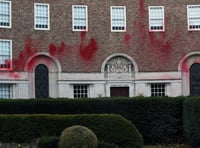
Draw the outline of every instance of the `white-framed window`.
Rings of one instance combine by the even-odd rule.
[[[111,31],[114,32],[122,32],[126,31],[126,7],[124,6],[112,6],[110,7],[111,15]]]
[[[149,31],[164,31],[165,29],[164,13],[164,6],[149,6]]]
[[[34,6],[34,28],[37,30],[49,30],[50,28],[50,15],[49,8],[49,4],[39,3],[35,3]]]
[[[89,85],[87,84],[74,84],[73,86],[73,90],[74,98],[88,98],[89,96]]]
[[[11,1],[0,0],[0,27],[3,28],[11,28]]]
[[[4,84],[0,83],[0,99],[8,99],[12,98],[12,85],[10,84]]]
[[[166,84],[164,83],[152,83],[151,86],[151,96],[166,96]]]
[[[72,30],[75,31],[88,31],[88,15],[87,10],[88,12],[87,8],[88,9],[86,5],[72,5]]]
[[[4,40],[0,39],[0,70],[11,70],[12,68],[12,41],[10,40]]]
[[[200,5],[188,5],[187,8],[188,22],[188,30],[200,30]]]

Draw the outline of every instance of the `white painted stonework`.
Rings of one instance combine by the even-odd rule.
[[[183,83],[182,79],[180,79],[179,75],[181,76],[180,72],[164,72],[162,73],[137,73],[134,78],[126,79],[113,79],[109,80],[106,78],[104,78],[104,74],[100,73],[78,73],[74,74],[64,73],[60,73],[58,79],[54,73],[50,73],[49,87],[50,97],[55,98],[73,98],[73,84],[89,84],[89,98],[104,97],[110,97],[110,87],[129,87],[129,97],[138,96],[151,96],[150,89],[150,83],[166,83],[166,96],[180,96],[184,95],[182,88]],[[35,98],[33,86],[35,85],[29,84],[34,82],[28,79],[18,80],[9,80],[4,77],[4,81],[1,77],[1,83],[8,84],[6,83],[13,84],[13,98]],[[164,75],[168,75],[170,79],[162,77]],[[26,73],[20,73],[22,76]]]
[[[42,53],[37,55],[29,60],[35,60],[35,58],[41,58],[40,62],[46,64],[42,59],[44,58],[51,63],[47,65],[49,71],[49,97],[54,98],[73,98],[73,84],[88,84],[89,89],[88,94],[88,98],[105,97],[110,97],[110,87],[129,87],[129,97],[140,96],[151,96],[151,83],[162,83],[166,84],[166,90],[165,94],[172,97],[179,96],[184,96],[189,95],[189,83],[186,78],[187,76],[187,72],[181,72],[180,68],[179,70],[170,72],[139,72],[136,64],[133,59],[126,55],[122,54],[116,54],[111,56],[106,59],[102,65],[102,70],[98,73],[63,73],[58,61],[47,54]],[[34,69],[39,64],[37,61],[32,69],[27,72],[20,72],[16,74],[19,75],[15,78],[11,78],[9,72],[5,72],[0,75],[0,83],[8,84],[12,84],[12,98],[21,98],[26,99],[31,98],[35,98]]]

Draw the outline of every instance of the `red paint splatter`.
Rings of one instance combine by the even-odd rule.
[[[19,73],[15,72],[9,72],[9,77],[16,79],[20,78],[20,77]]]
[[[186,60],[182,63],[181,68],[181,72],[183,72],[183,76],[187,79],[184,79],[187,81],[185,82],[189,84],[190,79],[190,75],[189,70],[190,72],[190,67],[187,62],[187,60]]]
[[[124,40],[126,44],[129,44],[131,39],[131,35],[129,34],[125,34],[124,39]]]
[[[19,53],[17,58],[13,59],[13,71],[21,71],[23,70],[28,59],[28,58],[38,52],[38,50],[36,46],[34,45],[39,43],[33,43],[33,41],[30,37],[29,39],[27,39],[23,50]]]
[[[149,35],[149,39],[148,48],[150,48],[151,52],[156,55],[160,55],[157,57],[160,57],[160,60],[162,63],[167,61],[169,57],[170,53],[170,52],[172,49],[172,44],[167,38],[165,34],[166,33],[160,33],[156,34],[155,32],[150,32]]]
[[[62,55],[65,51],[69,51],[69,48],[71,48],[64,44],[66,43],[62,42],[61,42],[60,46],[56,47],[57,46],[53,43],[50,43],[49,46],[49,53],[51,56],[55,56]]]
[[[82,31],[80,34],[81,43],[80,44],[80,54],[82,58],[86,61],[88,61],[92,59],[94,55],[98,48],[96,40],[92,37],[89,41],[90,42],[86,43],[86,31]]]
[[[163,52],[168,52],[170,50],[171,46],[170,41],[169,43],[169,39],[168,41],[165,37],[163,39],[163,37],[159,35],[160,36],[156,38],[153,34],[154,33],[149,33],[153,35],[148,36],[150,37],[150,41],[149,44],[148,44],[151,49]]]
[[[5,63],[6,67],[8,67],[8,70],[12,70],[12,66],[11,68],[12,64],[12,61],[7,59],[6,59],[4,63]]]
[[[35,47],[33,47],[39,43],[33,43],[32,39],[30,38],[28,39],[27,39],[23,50],[19,52],[18,56],[12,60],[5,60],[5,64],[10,68],[6,68],[6,69],[8,72],[8,76],[15,79],[20,78],[20,76],[18,72],[16,71],[23,71],[24,67],[26,63],[26,62],[30,56],[31,56],[35,53],[37,52],[37,48]]]
[[[80,55],[81,55],[83,59],[87,61],[92,59],[93,55],[94,55],[98,48],[97,43],[94,38],[91,38],[88,44],[86,45],[80,45]]]
[[[36,63],[35,64],[35,60],[33,60],[29,61],[26,71],[27,70],[29,72],[31,72],[33,69]]]
[[[56,54],[57,48],[52,42],[49,46],[49,51],[50,55],[55,56]]]
[[[17,79],[15,78],[20,78],[20,73],[19,75],[18,71],[23,71],[26,65],[29,58],[37,53],[40,46],[40,44],[38,41],[34,40],[31,39],[33,38],[30,38],[25,41],[25,43],[24,48],[19,52],[18,56],[11,61],[9,60],[5,60],[6,70],[10,71],[9,72],[8,76]],[[96,40],[93,38],[90,39],[87,44],[86,37],[86,31],[84,31],[80,33],[81,39],[81,44],[79,45],[80,49],[80,56],[85,60],[91,60],[98,48]],[[59,46],[56,46],[54,43],[50,43],[49,45],[49,49],[48,51],[50,55],[54,57],[59,56],[59,58],[63,57],[66,58],[65,55],[67,54],[62,54],[70,51],[69,49],[73,47],[67,45],[63,42],[61,42]],[[27,71],[31,71],[35,65],[36,64],[34,60],[30,60],[26,68]],[[10,67],[9,69],[7,68]]]

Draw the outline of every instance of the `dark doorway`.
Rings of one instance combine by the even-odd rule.
[[[37,66],[35,70],[35,97],[38,98],[49,98],[49,74],[48,76],[49,72],[47,66],[43,65],[45,64],[41,64]]]
[[[121,97],[121,96],[125,97],[129,97],[129,87],[110,87],[110,93],[111,97]]]
[[[200,96],[200,64],[197,63],[193,64],[190,68],[190,95],[193,96]]]

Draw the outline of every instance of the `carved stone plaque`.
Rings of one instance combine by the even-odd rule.
[[[131,73],[132,71],[132,67],[133,67],[131,63],[128,59],[124,58],[125,57],[117,56],[119,57],[115,57],[109,60],[107,63],[105,71],[108,73]]]

